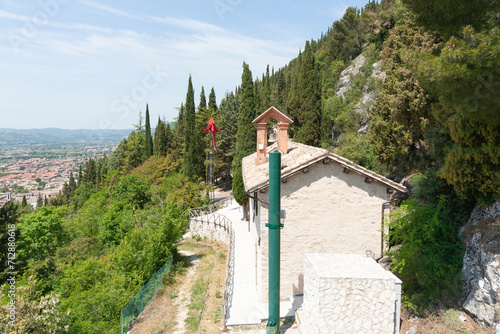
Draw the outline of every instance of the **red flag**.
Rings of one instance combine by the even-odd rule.
[[[213,146],[216,151],[216,133],[223,131],[218,129],[217,129],[214,122],[213,117],[211,117],[207,126],[206,129],[199,129],[205,133],[209,133],[208,132],[212,133],[213,139]]]

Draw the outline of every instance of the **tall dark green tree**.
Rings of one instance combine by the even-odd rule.
[[[84,183],[90,182],[94,184],[96,184],[97,172],[97,168],[95,160],[92,158],[90,158],[85,165],[85,168],[83,172],[83,177]]]
[[[83,166],[79,165],[78,178],[77,183],[78,181],[78,186],[80,186],[84,183],[83,178],[82,167]]]
[[[77,185],[74,178],[72,170],[70,173],[69,182],[68,180],[69,189],[71,193],[72,194],[73,194],[77,187]]]
[[[37,199],[37,209],[38,209],[43,206],[43,198],[40,192]]]
[[[165,127],[164,122],[158,116],[158,122],[156,126],[155,131],[153,146],[153,153],[157,156],[166,156],[166,149],[167,145]]]
[[[26,195],[23,195],[21,205],[22,208],[26,208],[28,205],[26,197]]]
[[[431,31],[437,31],[446,37],[452,35],[458,35],[462,27],[469,25],[477,29],[479,29],[487,25],[489,20],[494,19],[498,25],[498,14],[500,10],[500,1],[485,0],[465,1],[439,0],[403,0],[403,3],[413,12],[417,15],[417,22],[423,25]]]
[[[179,111],[175,128],[175,144],[172,144],[172,148],[179,152],[181,154],[183,154],[184,150],[185,130],[185,107],[183,103],[182,103],[180,107],[178,109]]]
[[[246,206],[248,199],[245,193],[244,188],[242,174],[242,158],[254,152],[256,147],[256,131],[255,126],[252,122],[255,117],[255,112],[254,86],[251,72],[248,65],[244,61],[243,66],[242,82],[239,94],[240,104],[238,119],[238,128],[236,138],[236,152],[233,161],[233,184],[232,188],[235,199],[240,205]]]
[[[294,141],[314,146],[319,146],[321,138],[321,80],[319,71],[309,42],[307,40],[304,51],[299,57],[299,61],[293,81],[288,104],[287,105],[287,111],[293,119],[293,137]]]
[[[261,113],[265,110],[262,110],[261,101],[261,97],[260,88],[261,84],[257,79],[254,83],[254,107],[256,111],[257,114]]]
[[[349,61],[354,58],[362,52],[363,45],[366,40],[366,36],[362,31],[360,23],[360,14],[358,9],[352,7],[348,7],[341,20],[334,22],[332,33],[332,37],[329,50],[330,54],[333,59],[342,59],[345,61]]]
[[[169,122],[168,121],[164,127],[165,137],[165,144],[166,142],[165,149],[165,156],[173,147],[173,139],[174,135]]]
[[[217,118],[218,106],[217,108],[216,96],[215,92],[214,87],[212,87],[209,95],[208,108],[208,112],[210,116],[214,117],[215,120]]]
[[[183,172],[186,177],[193,179],[201,177],[203,170],[199,160],[200,154],[198,135],[199,130],[195,129],[197,124],[196,119],[194,96],[194,92],[191,75],[189,76],[188,89],[186,99],[184,120],[184,145],[183,168]]]
[[[276,83],[273,89],[272,88],[271,100],[271,104],[273,105],[280,110],[281,110],[285,111],[286,99],[287,94],[286,87],[286,82],[285,77],[284,70],[281,70],[276,73]]]
[[[200,95],[200,100],[198,108],[196,115],[196,130],[198,134],[199,160],[203,165],[201,177],[208,181],[206,178],[208,174],[209,162],[210,143],[209,138],[207,134],[201,132],[200,129],[204,129],[210,118],[210,114],[207,107],[207,103],[205,91],[203,85],[202,87]]]
[[[267,65],[265,77],[263,76],[262,84],[261,97],[261,106],[263,110],[266,110],[271,107],[271,99],[270,78],[269,65]]]
[[[219,113],[220,121],[218,127],[223,130],[223,131],[218,134],[217,155],[220,159],[221,162],[219,172],[220,170],[220,176],[228,182],[231,178],[232,164],[236,151],[236,138],[238,127],[239,101],[238,96],[231,92],[226,94],[225,98],[221,102],[219,109]]]
[[[150,119],[149,108],[147,103],[146,107],[145,126],[145,159],[147,159],[153,155],[153,141],[151,133]]]

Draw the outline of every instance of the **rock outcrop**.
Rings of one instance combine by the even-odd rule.
[[[354,108],[356,112],[362,115],[361,123],[357,133],[362,134],[367,134],[369,127],[369,117],[373,106],[376,100],[378,94],[378,90],[375,90],[368,82],[363,89],[363,95]],[[354,77],[360,73],[360,69],[366,64],[366,58],[361,54],[353,60],[352,65],[348,66],[341,74],[339,81],[338,79],[337,89],[335,96],[344,98],[347,92],[353,89],[352,84]],[[372,66],[372,70],[371,77],[382,82],[385,80],[386,74],[382,69],[382,61],[377,61]]]
[[[358,74],[361,68],[365,63],[365,57],[361,54],[355,58],[352,65],[348,66],[346,69],[341,72],[341,75],[337,85],[337,90],[335,95],[344,98],[345,93],[352,89],[351,85],[352,79],[353,81],[354,76]]]
[[[500,254],[500,202],[497,202],[487,207],[476,206],[467,224],[463,229],[465,233],[467,246],[464,258],[462,271],[465,282],[466,299],[463,303],[463,308],[480,323],[497,328],[497,332],[500,332],[500,302],[499,298],[500,290]]]

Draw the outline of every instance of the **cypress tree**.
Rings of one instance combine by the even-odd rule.
[[[26,195],[23,195],[22,201],[21,203],[21,207],[23,208],[27,207],[28,203],[27,202]]]
[[[86,164],[84,172],[84,176],[83,178],[85,183],[87,182],[91,182],[96,185],[97,177],[97,170],[95,160],[91,157]]]
[[[41,193],[39,193],[37,200],[37,208],[39,208],[43,206],[43,199],[41,195]]]
[[[260,83],[256,80],[254,83],[254,107],[256,111],[257,114],[259,114],[262,112],[261,99],[260,91],[259,87]]]
[[[47,206],[48,204],[48,199],[46,195],[44,197],[44,201],[43,205]]]
[[[79,168],[78,177],[78,186],[80,186],[84,183],[83,180],[82,170],[82,166],[80,164]]]
[[[277,72],[276,75],[276,82],[272,91],[271,100],[271,104],[273,105],[280,110],[282,110],[287,111],[285,110],[286,104],[286,84],[284,72],[282,69],[281,71]]]
[[[145,126],[145,159],[147,159],[153,155],[153,141],[151,133],[150,119],[149,108],[147,103],[146,107]]]
[[[271,107],[271,99],[270,80],[269,65],[267,65],[265,78],[264,76],[262,83],[263,81],[261,96],[262,101],[261,105],[264,111]]]
[[[202,85],[200,96],[200,101],[197,112],[196,117],[197,125],[195,130],[198,134],[199,161],[202,162],[205,167],[206,168],[202,168],[202,173],[200,176],[206,179],[207,182],[206,176],[209,174],[207,170],[209,166],[208,152],[210,151],[210,144],[208,136],[205,134],[200,132],[200,128],[201,129],[205,128],[210,118],[209,113],[207,106],[205,91]]]
[[[179,109],[179,113],[177,119],[177,123],[175,129],[176,144],[176,148],[179,152],[183,153],[184,149],[184,145],[185,133],[184,129],[185,109],[184,104],[182,103]]]
[[[209,115],[210,116],[214,117],[214,119],[216,118],[218,110],[216,99],[216,95],[214,89],[214,87],[213,86],[209,95],[208,109]]]
[[[169,151],[169,150],[173,148],[173,134],[170,125],[171,124],[167,122],[165,128],[164,126],[164,130],[165,136],[164,134],[165,142],[165,149],[164,154],[166,157],[166,155]]]
[[[99,160],[100,164],[99,162],[100,177],[99,182],[107,175],[108,171],[108,158],[106,154],[104,154],[104,156]]]
[[[166,143],[164,122],[158,117],[158,122],[156,128],[155,127],[154,143],[153,148],[154,146],[154,154],[157,156],[165,156],[166,154]]]
[[[62,201],[62,205],[69,202],[70,198],[69,187],[67,182],[65,182],[63,186],[62,193],[63,200]]]
[[[196,118],[194,98],[194,92],[191,75],[189,76],[188,89],[186,97],[185,113],[183,121],[184,123],[184,145],[183,168],[183,175],[192,179],[199,177],[202,169],[200,165],[199,158],[198,136],[198,132],[196,128]]]
[[[294,141],[314,146],[319,146],[321,137],[321,80],[319,71],[309,41],[307,41],[303,54],[299,55],[299,60],[295,75],[292,84],[292,88],[287,106],[287,111],[292,116],[293,122],[293,137]]]
[[[236,152],[233,161],[233,183],[232,187],[235,200],[241,205],[246,206],[248,199],[244,191],[244,188],[242,176],[242,166],[241,164],[242,158],[254,152],[256,144],[256,132],[254,124],[252,122],[255,117],[255,111],[254,88],[252,74],[248,66],[244,61],[243,66],[242,82],[239,94],[240,102],[240,108],[238,118],[238,128],[236,138]]]
[[[77,186],[77,185],[73,176],[73,174],[74,173],[70,172],[70,176],[68,186],[69,184],[69,190],[71,195],[73,195],[75,190],[76,190]]]
[[[226,95],[219,106],[220,124],[220,128],[224,130],[219,133],[217,148],[218,148],[216,153],[219,157],[221,161],[220,170],[221,175],[226,181],[230,181],[232,161],[235,155],[236,139],[239,108],[239,103],[238,96],[232,93],[226,93]]]

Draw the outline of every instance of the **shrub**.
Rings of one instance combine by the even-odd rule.
[[[415,194],[428,198],[414,197],[404,201],[400,208],[393,216],[389,225],[391,230],[389,236],[392,243],[397,245],[388,252],[393,270],[403,282],[404,301],[416,314],[423,314],[431,308],[433,304],[450,301],[460,296],[461,290],[460,274],[465,247],[465,243],[458,237],[458,228],[465,223],[473,207],[473,203],[459,199],[454,192],[450,192],[446,195],[439,193],[439,187],[443,185],[439,179],[434,179],[435,174],[420,176],[428,179],[418,179]],[[428,192],[423,191],[428,188]]]

